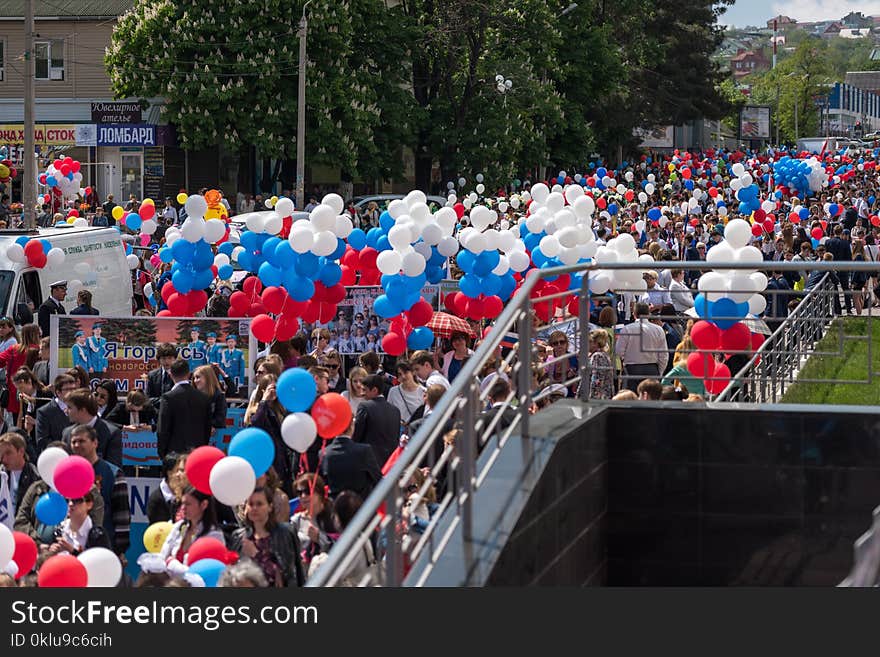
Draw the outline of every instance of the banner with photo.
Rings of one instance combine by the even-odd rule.
[[[121,401],[129,391],[136,389],[146,390],[148,373],[159,366],[156,355],[157,346],[163,343],[173,343],[178,349],[178,355],[189,362],[191,371],[201,365],[216,364],[229,383],[236,388],[231,397],[248,397],[254,388],[251,374],[257,351],[256,342],[250,333],[248,319],[145,317],[116,317],[51,315],[50,346],[51,379],[71,368],[81,367],[89,374],[93,387],[98,381],[108,379],[114,381]]]

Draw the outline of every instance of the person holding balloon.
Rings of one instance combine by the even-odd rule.
[[[290,524],[277,522],[271,492],[266,487],[257,487],[248,498],[245,507],[245,516],[241,527],[234,531],[231,543],[232,549],[253,560],[257,563],[265,576],[270,587],[299,587],[305,583],[302,561],[300,555],[300,546],[296,531]]]
[[[67,500],[68,510],[67,516],[55,531],[55,539],[53,543],[43,548],[50,555],[66,553],[76,556],[87,549],[95,547],[102,547],[110,549],[110,542],[102,526],[95,526],[89,514],[94,506],[94,494],[90,491],[81,497]]]
[[[225,544],[225,538],[217,519],[216,502],[212,496],[202,492],[190,485],[184,491],[181,501],[183,512],[183,519],[175,522],[162,547],[159,554],[166,564],[169,574],[180,575],[186,572],[187,554],[189,549],[196,540],[203,537],[211,537]]]

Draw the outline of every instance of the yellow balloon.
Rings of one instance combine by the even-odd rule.
[[[152,199],[148,198],[147,198],[142,201],[142,204],[154,205],[154,201]]]
[[[273,206],[277,203],[278,199],[278,197],[276,196],[272,196],[271,199]]]
[[[150,553],[158,553],[161,549],[165,541],[173,526],[173,523],[169,521],[155,522],[147,528],[143,536],[143,541],[145,549]]]
[[[185,193],[182,192],[177,195],[176,199],[178,203],[178,204],[183,205],[186,201],[188,197],[189,196]]]
[[[125,213],[123,207],[119,206],[115,206],[112,211],[112,215],[117,221],[121,219]]]
[[[69,224],[73,224],[75,220],[75,218],[73,217],[69,217],[66,219],[66,223]]]
[[[675,165],[671,163],[668,166],[668,170],[671,172],[675,170]]]

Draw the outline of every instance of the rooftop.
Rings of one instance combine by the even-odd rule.
[[[135,4],[135,0],[35,0],[35,17],[116,17],[126,12]],[[24,18],[24,0],[0,0],[0,18]]]

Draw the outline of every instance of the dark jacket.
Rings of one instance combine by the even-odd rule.
[[[19,478],[18,486],[14,503],[16,511],[19,508],[29,487],[35,482],[42,480],[36,468],[31,462],[26,461]],[[0,466],[0,469],[6,471],[5,466]],[[10,479],[9,485],[13,484]],[[7,472],[11,478],[12,474]]]
[[[39,455],[46,447],[48,443],[57,440],[61,440],[64,429],[70,426],[71,422],[65,412],[58,405],[54,399],[36,410],[36,425],[35,429],[36,437],[36,448]]]
[[[493,428],[491,435],[485,438],[485,442],[477,445],[478,454],[485,447],[485,443],[493,437],[502,436],[508,427],[516,421],[518,413],[516,409],[509,405],[503,405],[499,406],[494,406],[481,413],[478,418],[478,424],[481,419],[482,424],[477,436],[484,436],[491,425],[499,414],[501,416]]]
[[[115,424],[109,422],[99,417],[95,423],[94,428],[98,436],[98,456],[102,459],[120,468],[122,467],[122,438],[121,429]],[[70,435],[73,429],[73,425],[65,428],[62,433],[62,440],[66,445],[70,446]]]
[[[211,422],[211,426],[216,429],[226,429],[227,404],[225,395],[222,390],[218,390],[210,401]]]
[[[274,526],[269,538],[271,552],[276,563],[280,566],[284,585],[288,587],[300,587],[304,585],[305,580],[300,553],[300,545],[296,531],[287,522]],[[240,553],[244,539],[253,539],[253,530],[247,526],[242,526],[234,531],[230,542],[232,550]]]
[[[166,501],[161,489],[157,486],[151,492],[148,498],[146,506],[146,513],[149,524],[164,521],[169,521],[174,522],[175,516],[180,505],[175,499],[171,502]]]
[[[354,442],[369,444],[373,448],[378,464],[383,464],[398,446],[400,437],[400,411],[381,395],[373,399],[366,400],[358,406],[352,438]]]
[[[130,413],[126,406],[126,401],[119,401],[116,406],[105,415],[103,419],[120,426],[124,426],[130,424]],[[149,425],[155,429],[157,418],[157,413],[151,405],[146,404],[139,414],[140,423]]]
[[[16,515],[14,523],[14,530],[27,534],[37,542],[47,544],[52,542],[52,527],[45,525],[37,519],[35,510],[36,504],[40,497],[51,489],[49,485],[41,479],[37,479],[25,492],[20,505],[16,508]],[[99,489],[93,484],[91,490],[94,502],[92,510],[89,514],[95,526],[102,526],[104,519],[104,502]]]
[[[850,242],[841,238],[834,237],[826,241],[826,250],[833,255],[834,261],[851,261],[852,257],[851,255],[852,251]]]
[[[330,489],[330,496],[334,497],[344,490],[353,491],[365,499],[382,477],[381,471],[373,450],[368,445],[356,443],[346,436],[339,436],[333,440],[326,446],[321,464],[321,474]]]
[[[170,391],[174,385],[169,373],[163,380],[163,369],[160,367],[149,372],[148,376],[147,385],[145,393],[150,400],[156,410],[158,410],[160,400],[162,395]]]
[[[50,316],[54,314],[65,314],[65,310],[54,299],[50,297],[41,304],[38,309],[38,324],[44,337],[49,336],[50,334]]]
[[[97,309],[85,306],[86,305],[80,305],[70,311],[69,315],[99,315],[100,313]]]
[[[211,433],[210,400],[190,384],[185,383],[176,386],[161,398],[157,428],[157,441],[158,455],[160,459],[170,452],[183,453],[200,446],[208,444]]]
[[[251,426],[262,429],[267,432],[272,439],[275,447],[275,454],[273,466],[282,484],[282,488],[288,496],[292,494],[292,482],[294,473],[292,465],[292,450],[284,443],[281,433],[281,422],[278,417],[268,406],[267,402],[261,401],[251,420]]]

